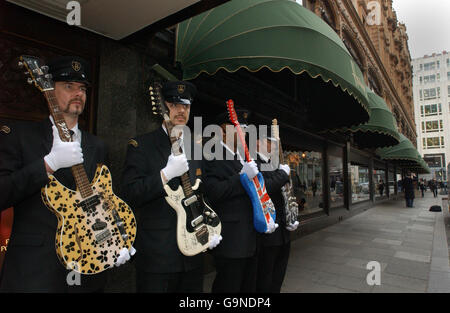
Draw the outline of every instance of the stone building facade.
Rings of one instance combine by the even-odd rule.
[[[392,0],[304,0],[303,5],[327,22],[339,35],[363,73],[368,86],[386,101],[396,119],[399,131],[416,144],[416,128],[414,116],[414,110],[412,81],[411,58],[408,46],[408,38],[405,25],[398,22],[396,14],[392,7]]]

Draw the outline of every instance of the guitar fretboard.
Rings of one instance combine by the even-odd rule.
[[[188,172],[185,173],[181,175],[181,183],[185,196],[188,197],[192,196],[194,194]],[[178,144],[178,138],[170,136],[169,136],[172,147],[174,147],[173,151],[174,155],[179,155],[182,153],[182,149]],[[168,132],[168,134],[172,134],[173,126],[171,122],[166,120],[164,123]]]
[[[71,135],[66,123],[63,115],[59,108],[55,94],[54,90],[44,91],[44,94],[48,103],[50,112],[52,116],[56,127],[57,127],[60,137],[63,142],[68,142],[72,141]],[[85,198],[89,197],[93,195],[93,191],[85,170],[82,163],[72,166],[71,170],[75,180],[77,188],[80,192],[82,197]]]

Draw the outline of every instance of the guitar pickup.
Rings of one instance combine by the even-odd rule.
[[[96,240],[97,244],[101,244],[105,241],[111,237],[111,234],[109,230],[107,228],[105,231],[101,232],[101,233],[96,235]]]
[[[196,219],[195,219],[191,221],[191,225],[194,229],[195,228],[200,224],[203,223],[204,217],[203,219],[203,215],[198,216]]]
[[[191,197],[184,200],[183,203],[186,206],[188,206],[197,201],[198,201],[197,197],[198,196],[195,195],[191,196]]]

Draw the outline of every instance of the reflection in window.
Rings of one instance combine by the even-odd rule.
[[[393,171],[389,170],[388,176],[389,180],[388,184],[389,186],[389,194],[390,196],[394,195],[395,191],[394,187],[395,185],[395,176]]]
[[[343,161],[341,157],[337,157],[330,155],[329,158],[329,171],[330,193],[330,206],[331,208],[345,205],[344,204],[344,190],[343,167]]]
[[[317,212],[323,210],[322,173],[322,155],[320,152],[306,151],[285,151],[285,157],[291,169],[291,178],[295,196],[299,205],[299,215],[305,215]]]
[[[379,169],[375,170],[374,171],[373,179],[375,186],[375,200],[379,199],[384,196],[386,196],[386,185],[385,181],[386,177],[386,173],[385,170]]]
[[[369,177],[369,168],[366,166],[355,165],[351,164],[350,169],[351,188],[352,194],[352,203],[355,203],[371,199],[370,198]]]

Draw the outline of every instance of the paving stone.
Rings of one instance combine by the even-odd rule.
[[[372,241],[374,242],[383,244],[392,245],[401,245],[402,243],[402,241],[398,240],[392,240],[380,238],[376,238]]]
[[[409,289],[401,287],[393,286],[385,284],[383,284],[379,286],[375,285],[372,290],[372,293],[420,293],[420,291]]]
[[[431,259],[430,256],[422,255],[415,254],[403,251],[398,251],[394,256],[394,257],[399,258],[415,261],[429,263]]]
[[[398,287],[405,289],[415,290],[421,292],[425,292],[427,288],[428,280],[415,278],[392,274],[385,271],[381,272],[381,284],[383,285],[385,284]]]
[[[426,226],[418,224],[414,224],[411,226],[407,226],[407,229],[413,230],[415,231],[418,230],[416,231],[431,232],[435,231],[433,226]]]

